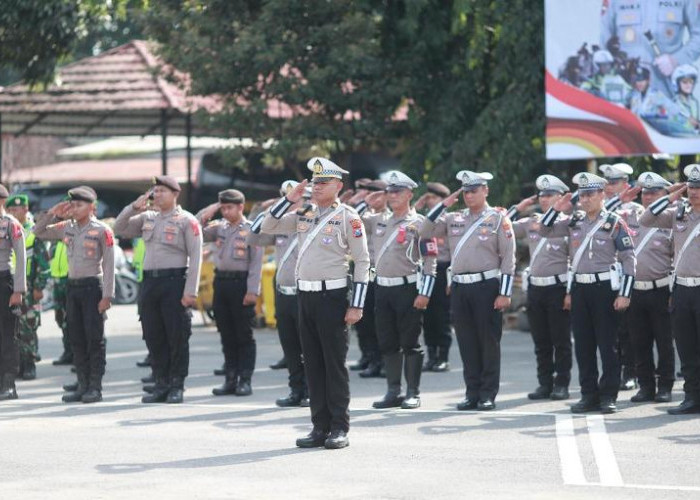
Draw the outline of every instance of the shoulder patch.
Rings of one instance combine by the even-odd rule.
[[[114,236],[112,230],[109,228],[105,228],[104,232],[105,244],[108,247],[113,247],[114,245]]]
[[[190,221],[190,227],[194,236],[199,236],[200,234],[200,227],[199,223],[196,220],[192,219]]]
[[[17,222],[13,220],[11,223],[12,229],[12,239],[15,240],[19,239],[21,237],[23,233],[21,225]]]

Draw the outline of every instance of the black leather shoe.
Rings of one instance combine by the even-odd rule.
[[[313,429],[307,436],[300,438],[296,439],[296,446],[302,448],[308,448],[323,447],[330,433],[317,429]]]
[[[378,409],[384,409],[388,408],[401,407],[405,397],[395,394],[391,393],[387,393],[382,400],[376,401],[372,404],[373,408]]]
[[[360,359],[354,362],[349,364],[348,368],[352,371],[358,371],[365,370],[369,364],[370,360],[368,357],[363,355]]]
[[[212,394],[216,396],[235,395],[238,384],[237,376],[233,378],[228,378],[221,387],[219,387],[212,389]]]
[[[26,363],[21,379],[26,381],[31,380],[36,380],[36,366],[33,360]]]
[[[603,414],[609,414],[616,413],[618,409],[617,408],[615,399],[611,397],[602,397],[600,403],[600,412]]]
[[[277,362],[269,366],[271,370],[275,370],[286,369],[287,367],[287,363],[285,358],[283,357]]]
[[[51,363],[55,366],[70,365],[73,363],[73,358],[72,354],[65,351],[56,359]]]
[[[183,402],[183,397],[184,389],[180,388],[171,388],[167,395],[166,403],[171,404],[179,404]]]
[[[700,402],[693,399],[685,398],[678,406],[671,408],[667,410],[668,414],[672,415],[676,415],[693,414],[700,413]]]
[[[224,376],[226,373],[225,366],[220,367],[222,368],[218,368],[213,370],[213,374],[216,376]]]
[[[349,441],[346,432],[341,430],[333,430],[329,436],[325,441],[324,445],[326,449],[340,449],[349,446]]]
[[[655,390],[648,388],[641,388],[635,395],[630,398],[630,402],[634,403],[651,402],[655,401]]]
[[[90,403],[94,403],[102,401],[102,395],[100,390],[94,389],[90,389],[82,395],[81,401],[88,404]]]
[[[667,403],[672,401],[672,391],[669,389],[659,389],[654,399],[655,402],[662,403]]]
[[[297,407],[301,405],[302,397],[301,395],[297,393],[292,392],[286,397],[277,399],[275,403],[279,407]]]
[[[64,384],[62,387],[63,390],[67,392],[73,392],[77,390],[78,388],[78,383],[76,380],[76,382]]]
[[[401,404],[401,409],[418,409],[421,405],[421,401],[420,396],[416,395],[412,395],[406,397]]]
[[[150,355],[147,355],[143,360],[139,361],[136,362],[136,366],[139,367],[150,367],[151,365],[151,360]]]
[[[142,397],[142,403],[146,404],[157,403],[164,403],[167,399],[170,391],[168,387],[159,386],[161,387],[156,387],[152,394],[147,395]]]
[[[490,398],[485,400],[478,402],[477,409],[479,411],[490,411],[495,409],[496,407],[495,402],[491,399]]]
[[[142,388],[143,392],[147,392],[145,393],[151,394],[155,391],[156,385],[157,384],[144,384]]]
[[[597,397],[583,396],[581,400],[571,406],[571,413],[585,413],[600,410],[600,401]]]
[[[359,376],[362,378],[381,378],[381,362],[370,362],[366,367],[366,368],[359,372]]]
[[[544,386],[540,385],[532,392],[528,394],[528,399],[533,400],[540,400],[549,399],[551,395],[552,391],[551,387]]]
[[[473,399],[468,397],[462,401],[457,404],[457,410],[462,411],[474,410],[477,409],[478,403],[477,399]]]
[[[140,379],[142,383],[147,384],[151,384],[155,382],[155,378],[153,374],[151,373],[150,375],[143,377]]]
[[[632,378],[623,378],[621,381],[619,389],[624,391],[627,390],[633,390],[637,388],[637,384],[636,379]]]
[[[82,398],[86,391],[78,387],[78,390],[64,394],[62,397],[62,402],[66,403],[82,402]]]
[[[252,394],[252,389],[251,382],[250,378],[241,378],[236,388],[235,393],[236,396],[248,396]]]
[[[304,397],[300,402],[299,406],[302,407],[310,407],[310,400],[308,397]]]
[[[550,400],[564,400],[569,399],[570,395],[567,386],[555,386],[550,395]]]

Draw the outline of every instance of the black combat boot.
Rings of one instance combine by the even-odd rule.
[[[288,396],[284,398],[280,398],[276,400],[276,405],[279,407],[294,407],[301,406],[301,402],[303,398],[303,393],[298,391],[292,390]]]
[[[226,375],[225,381],[221,387],[214,388],[212,391],[213,395],[217,396],[230,395],[235,395],[238,382],[238,374],[234,371],[229,371]]]
[[[383,399],[372,403],[374,408],[380,409],[396,407],[400,407],[405,398],[401,394],[401,383],[403,356],[400,351],[384,356],[385,369],[386,373],[388,390]]]
[[[150,367],[151,365],[151,359],[150,354],[147,354],[145,358],[141,361],[137,361],[136,364],[137,367]]]
[[[170,387],[166,378],[157,377],[155,385],[153,392],[150,394],[142,397],[142,403],[148,404],[153,403],[164,403],[167,399]]]
[[[64,350],[60,357],[56,359],[51,363],[55,366],[69,365],[73,364],[73,357],[72,352],[68,351],[69,350]]]
[[[62,401],[66,403],[77,402],[81,402],[83,395],[87,392],[88,388],[88,377],[84,374],[78,373],[78,382],[77,387],[75,391],[68,392],[62,396]]]
[[[381,376],[382,363],[380,358],[369,358],[368,357],[369,361],[366,366],[359,374],[360,378],[380,378]]]
[[[537,400],[550,399],[552,391],[552,385],[540,385],[532,392],[528,394],[528,399],[533,400]]]
[[[405,376],[407,384],[407,391],[406,396],[401,405],[401,409],[415,409],[421,406],[420,394],[419,385],[420,387],[421,370],[423,363],[423,353],[412,353],[407,356],[405,356],[404,365]]]
[[[36,367],[34,358],[28,358],[24,363],[24,369],[22,375],[22,379],[27,381],[36,379]]]
[[[235,396],[248,396],[252,394],[251,376],[247,376],[241,375],[237,386],[235,390]]]
[[[180,377],[172,377],[171,380],[170,389],[167,395],[166,403],[171,404],[179,404],[183,402],[184,390],[184,379]]]

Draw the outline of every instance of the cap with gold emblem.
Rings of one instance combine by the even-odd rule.
[[[70,201],[82,201],[90,203],[94,203],[97,199],[96,192],[91,188],[87,186],[79,186],[69,190],[68,194]]]
[[[155,186],[160,185],[166,187],[171,190],[175,192],[180,192],[181,188],[179,184],[175,178],[170,176],[163,175],[153,177],[153,185]]]
[[[330,160],[320,157],[312,157],[307,163],[307,168],[313,172],[312,179],[325,179],[336,178],[342,180],[343,174],[349,174],[349,172],[343,169]]]
[[[4,199],[9,197],[9,193],[7,189],[4,185],[0,184],[0,199]]]
[[[700,164],[691,164],[686,166],[683,171],[687,178],[687,183],[688,187],[696,188],[700,187]]]
[[[569,187],[557,177],[549,174],[538,176],[535,183],[540,195],[559,194],[565,193],[569,191]]]
[[[434,182],[429,182],[426,184],[427,192],[444,198],[449,196],[451,193],[448,187],[442,183]]]
[[[575,175],[572,180],[574,184],[578,185],[580,192],[588,191],[603,190],[606,183],[607,183],[606,179],[595,174],[587,172],[582,172]]]
[[[224,203],[239,204],[245,203],[245,198],[244,194],[240,191],[233,189],[228,189],[218,193],[219,203],[226,204]]]
[[[487,185],[489,180],[493,180],[493,174],[486,172],[475,172],[467,170],[462,170],[456,174],[456,178],[462,183],[462,191],[470,191],[484,185]]]
[[[603,173],[604,177],[609,180],[628,179],[633,172],[633,168],[629,164],[623,163],[618,163],[610,165],[606,164],[599,166],[598,170]]]
[[[25,194],[13,194],[7,198],[5,205],[7,208],[14,207],[29,207],[29,197]]]
[[[380,177],[382,181],[385,181],[387,185],[386,191],[397,191],[405,189],[411,190],[416,188],[417,184],[412,179],[402,172],[395,170],[384,172]]]
[[[637,180],[637,184],[642,187],[643,191],[652,191],[666,188],[671,185],[671,183],[658,174],[653,172],[645,172],[640,175]]]

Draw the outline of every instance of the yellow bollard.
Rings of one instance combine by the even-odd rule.
[[[276,328],[275,307],[275,286],[274,281],[276,270],[276,265],[274,261],[263,263],[262,269],[261,290],[262,304],[265,322],[268,327],[272,328]]]

